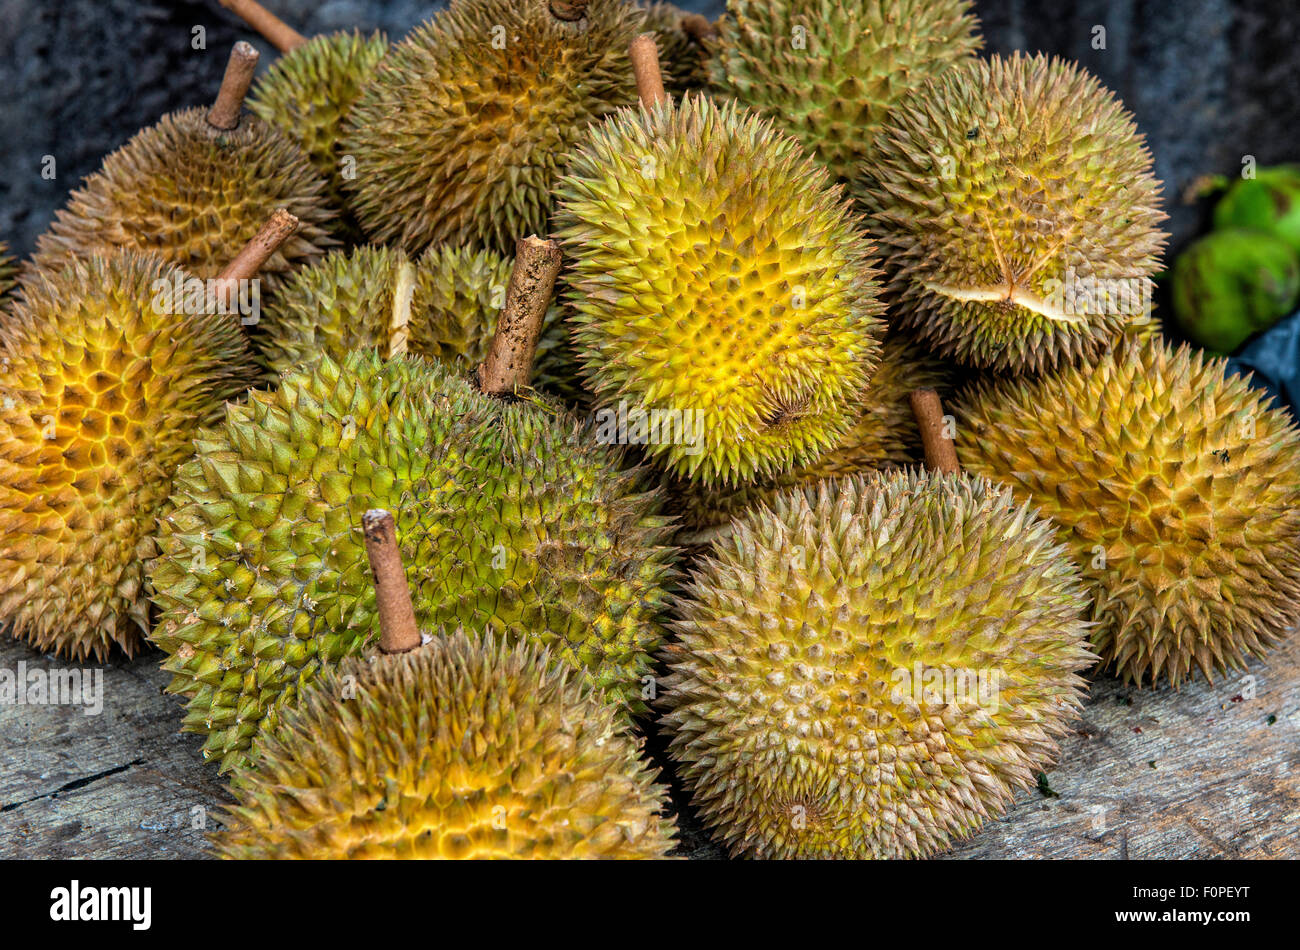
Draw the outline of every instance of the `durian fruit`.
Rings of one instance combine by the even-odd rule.
[[[1095,361],[1126,325],[1144,317],[1164,240],[1158,182],[1152,174],[1152,157],[1123,104],[1078,65],[1057,59],[1017,54],[955,65],[903,100],[890,115],[875,154],[854,186],[863,205],[872,215],[872,230],[886,266],[891,319],[943,355],[981,369],[1035,373],[1070,361]]]
[[[347,252],[333,251],[320,261],[295,273],[264,310],[258,329],[260,346],[271,368],[282,373],[328,352],[336,361],[353,349],[375,347],[387,355],[397,350],[452,364],[477,365],[484,359],[503,306],[513,263],[495,251],[445,247],[431,248],[414,263],[401,249],[366,246]],[[570,367],[560,308],[552,305],[546,313],[536,354],[537,387],[572,389],[569,380],[576,370]]]
[[[4,242],[0,242],[0,305],[5,302],[16,285],[18,272],[18,263],[8,254],[8,247]]]
[[[643,5],[646,19],[642,28],[653,32],[659,50],[667,92],[675,96],[680,96],[688,91],[701,89],[708,85],[709,42],[716,38],[717,28],[700,14],[685,11],[670,2],[653,2]]]
[[[327,202],[328,185],[304,156],[282,133],[256,118],[239,112],[258,55],[251,45],[236,43],[216,105],[210,110],[196,108],[170,113],[106,158],[101,168],[72,193],[47,232],[38,239],[33,266],[51,272],[77,257],[121,247],[152,251],[198,278],[214,278],[276,209],[285,208],[301,222],[298,231],[267,261],[260,275],[265,290],[273,290],[291,269],[314,260],[337,242],[328,234],[337,213]]]
[[[969,62],[983,43],[970,0],[729,0],[710,67],[714,89],[768,116],[823,161],[837,178],[856,179],[860,164],[869,158],[887,112],[907,94],[956,63]]]
[[[957,407],[957,449],[962,465],[974,473],[998,479],[1059,526],[1059,536],[1082,568],[1092,596],[1093,644],[1105,663],[1131,682],[1167,680],[1176,686],[1198,668],[1209,681],[1216,670],[1238,668],[1284,638],[1300,619],[1300,436],[1290,416],[1240,377],[1226,374],[1226,361],[1206,358],[1187,346],[1134,342],[1103,357],[1096,365],[1068,369],[1037,381],[1011,381],[979,387]]]
[[[556,233],[568,256],[567,288],[572,332],[588,388],[606,413],[634,412],[640,417],[683,420],[680,430],[697,429],[689,440],[674,436],[646,446],[646,454],[671,473],[712,488],[775,476],[824,455],[850,430],[877,358],[882,321],[870,246],[841,191],[795,141],[733,103],[718,105],[702,95],[688,95],[679,106],[655,93],[654,43],[642,36],[637,52],[647,107],[623,110],[592,130],[557,187]]]
[[[169,655],[163,666],[175,676],[169,689],[188,698],[184,729],[207,734],[203,753],[226,769],[243,760],[255,735],[275,728],[279,709],[324,667],[361,651],[374,634],[375,602],[360,554],[362,509],[374,503],[395,515],[422,628],[459,625],[540,642],[628,713],[642,712],[651,652],[660,644],[665,585],[672,577],[669,523],[638,471],[621,469],[618,449],[598,444],[590,428],[533,393],[516,400],[491,396],[438,362],[358,350],[337,362],[328,355],[285,376],[276,391],[252,393],[246,404],[228,406],[224,422],[199,437],[197,455],[176,476],[173,512],[162,525],[162,554],[150,568],[155,600],[164,612],[152,638]],[[499,341],[515,328],[510,301],[484,368],[492,365]],[[538,324],[549,297],[549,283],[534,315]],[[515,297],[520,269],[517,265],[509,296]],[[488,394],[512,390],[493,383]]]
[[[343,150],[356,159],[356,178],[349,182],[353,207],[366,233],[375,241],[418,253],[431,244],[484,246],[508,254],[519,236],[546,230],[552,187],[568,149],[592,121],[636,100],[627,55],[628,44],[643,22],[643,13],[627,0],[454,0],[448,7],[394,46],[352,108],[347,119]]]
[[[777,493],[833,477],[918,464],[921,460],[921,436],[908,398],[912,391],[925,388],[950,389],[953,375],[943,363],[906,339],[891,335],[883,342],[880,361],[865,390],[862,405],[855,423],[833,449],[813,462],[785,474],[753,484],[727,489],[708,489],[677,480],[669,490],[670,509],[678,514],[687,533],[678,536],[679,544],[709,538],[745,510],[761,502],[769,504]]]
[[[156,519],[167,511],[173,472],[192,454],[195,431],[219,417],[224,401],[235,398],[251,381],[256,367],[237,318],[221,310],[183,306],[159,291],[193,279],[157,255],[125,249],[74,261],[58,272],[35,271],[15,307],[14,318],[0,325],[0,363],[5,369],[0,387],[0,617],[15,637],[73,660],[106,659],[114,645],[133,656],[149,628],[144,562],[155,553]],[[294,222],[282,214],[258,234],[282,241]],[[261,260],[245,258],[223,276],[250,279]]]
[[[652,858],[665,856],[672,846],[674,829],[666,796],[616,712],[536,643],[509,644],[493,636],[438,629],[422,638],[417,628],[389,512],[374,510],[363,517],[383,628],[378,654],[349,659],[307,687],[301,699],[256,746],[256,767],[239,767],[231,783],[238,802],[229,812],[229,830],[214,837],[219,855],[230,858],[458,858]]]
[[[223,6],[233,11],[283,53],[253,88],[248,108],[263,121],[279,129],[303,151],[320,175],[330,183],[329,196],[334,205],[341,208],[346,204],[342,184],[351,170],[339,145],[344,117],[388,50],[388,40],[381,31],[364,37],[356,31],[331,33],[308,38],[298,33],[254,0],[221,0]]]
[[[1056,741],[1081,704],[1081,671],[1095,659],[1086,648],[1084,587],[1050,523],[983,478],[898,471],[833,479],[782,494],[738,519],[731,534],[716,541],[687,584],[673,643],[665,649],[669,674],[660,687],[670,754],[700,816],[734,854],[765,858],[897,858],[933,855],[1003,813],[1015,790],[1031,786],[1056,753]]]

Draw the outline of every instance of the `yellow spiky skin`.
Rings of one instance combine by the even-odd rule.
[[[58,274],[35,273],[9,320],[0,325],[0,581],[0,618],[18,639],[74,660],[106,659],[115,644],[132,656],[149,626],[144,561],[153,554],[156,518],[166,510],[173,473],[193,451],[192,439],[200,426],[220,415],[223,402],[234,397],[250,382],[255,368],[237,319],[222,314],[194,315],[159,313],[153,307],[155,280],[174,281],[178,272],[157,256],[126,251],[76,262]]]
[[[688,95],[681,104],[623,110],[593,131],[557,187],[556,234],[564,244],[573,335],[588,386],[603,409],[690,412],[702,425],[699,439],[647,445],[649,456],[672,473],[708,486],[741,483],[786,472],[832,449],[850,428],[876,362],[882,325],[870,247],[841,191],[795,141],[733,103],[717,105],[702,95]]]
[[[718,94],[732,97],[770,117],[821,159],[840,179],[855,179],[860,164],[870,158],[872,146],[887,112],[907,94],[952,65],[971,59],[982,43],[970,0],[729,0],[710,67],[713,86]]]
[[[1037,372],[1068,362],[1096,360],[1148,299],[1165,236],[1158,226],[1164,219],[1151,156],[1133,120],[1118,99],[1076,63],[1018,54],[956,65],[904,100],[891,114],[875,155],[854,187],[871,221],[887,272],[891,317],[941,354],[982,369]]]
[[[485,359],[503,303],[514,264],[494,251],[443,247],[431,248],[415,262],[399,249],[366,246],[348,252],[336,251],[293,275],[264,310],[258,327],[260,348],[274,371],[283,372],[312,360],[325,351],[337,360],[351,350],[373,347],[388,355],[394,338],[394,296],[409,280],[411,296],[405,332],[407,352],[471,370]],[[552,306],[545,316],[535,358],[533,384],[540,388],[573,389],[576,367],[572,367],[559,306]]]
[[[1015,790],[1029,786],[1054,757],[1058,738],[1080,705],[1084,681],[1076,674],[1096,659],[1086,650],[1085,595],[1078,573],[1047,522],[983,479],[906,473],[855,476],[788,493],[739,520],[734,533],[716,543],[687,586],[676,640],[665,651],[669,668],[662,695],[670,752],[701,816],[733,853],[765,858],[898,858],[930,855],[1003,813]],[[947,690],[932,679],[948,675]]]
[[[1268,398],[1238,376],[1225,376],[1226,362],[1160,343],[1131,343],[1089,367],[1071,368],[1053,377],[982,387],[956,406],[958,458],[968,470],[999,479],[1055,523],[1092,589],[1095,650],[1126,679],[1140,683],[1165,677],[1176,686],[1197,668],[1210,680],[1215,671],[1238,668],[1284,638],[1300,619],[1300,436],[1288,412],[1268,406]]]
[[[229,859],[571,859],[660,858],[672,849],[675,829],[664,788],[614,711],[536,646],[437,630],[428,645],[400,656],[349,659],[306,689],[299,705],[257,744],[256,767],[241,767],[231,779],[237,805],[229,810],[229,829],[212,837],[219,855]]]
[[[370,80],[389,47],[387,37],[378,31],[366,37],[354,31],[320,35],[281,56],[259,80],[249,97],[249,109],[263,120],[279,129],[302,150],[318,173],[330,183],[329,197],[336,207],[344,207],[344,154],[340,144],[344,117],[366,83]]]
[[[944,364],[907,340],[892,336],[885,339],[879,363],[867,386],[858,418],[836,447],[815,461],[792,472],[751,485],[740,486],[730,489],[707,489],[676,479],[669,488],[670,511],[677,513],[690,538],[704,538],[728,524],[735,516],[759,503],[770,504],[776,494],[791,488],[812,484],[823,479],[873,470],[919,464],[922,458],[920,434],[909,399],[912,390],[932,387],[943,392],[950,388],[952,374]]]
[[[640,695],[663,630],[660,621],[673,551],[663,543],[671,529],[655,494],[642,491],[639,472],[619,470],[619,453],[597,443],[589,428],[537,398],[515,404],[482,395],[444,365],[414,357],[383,359],[374,351],[358,351],[335,363],[328,355],[284,377],[275,392],[254,391],[245,404],[228,406],[224,423],[199,436],[196,457],[177,472],[174,511],[160,526],[161,555],[149,569],[155,601],[164,612],[151,637],[168,655],[163,667],[175,675],[169,690],[189,697],[184,729],[207,734],[203,755],[227,768],[243,760],[255,734],[274,728],[279,708],[322,668],[358,652],[376,635],[375,600],[359,524],[366,508],[391,509],[421,627],[451,624],[541,640],[615,703],[634,714],[646,709]]]
[[[258,274],[265,289],[274,289],[289,270],[314,260],[337,243],[328,233],[338,215],[327,200],[328,183],[317,174],[301,151],[277,130],[253,116],[243,116],[236,130],[216,131],[206,122],[207,109],[193,108],[169,114],[105,158],[101,168],[74,190],[48,230],[38,240],[32,266],[54,271],[76,257],[120,247],[153,252],[198,278],[214,278],[238,254],[276,210],[284,207],[301,221],[297,230],[267,261]]]
[[[708,84],[709,50],[681,27],[681,21],[686,12],[672,3],[655,2],[644,5],[645,21],[643,29],[654,33],[666,90],[670,95],[679,96],[689,91],[701,89]]]
[[[457,0],[394,47],[350,111],[343,149],[356,159],[357,178],[350,182],[353,208],[370,238],[417,254],[430,244],[485,246],[510,255],[519,237],[547,231],[552,186],[568,151],[590,122],[637,100],[627,48],[642,25],[643,14],[625,0],[591,0],[584,20],[567,23],[550,14],[546,0]]]

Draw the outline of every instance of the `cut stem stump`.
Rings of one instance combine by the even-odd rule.
[[[216,101],[208,113],[207,122],[215,129],[229,131],[238,127],[245,97],[251,83],[259,55],[255,48],[245,41],[239,41],[233,47]]]
[[[282,53],[286,53],[308,42],[307,38],[289,26],[255,0],[220,0],[222,6],[239,16],[249,26],[261,35]]]
[[[629,53],[639,96],[644,107],[649,109],[669,100],[664,87],[656,40],[653,33],[643,33],[635,38],[629,48]]]
[[[939,395],[935,389],[917,389],[910,394],[911,407],[919,425],[924,449],[926,467],[946,474],[960,474],[960,467],[952,440],[945,435],[944,413]]]
[[[487,357],[478,370],[477,377],[480,390],[486,394],[503,396],[528,387],[543,319],[550,305],[554,284],[560,270],[562,258],[558,245],[553,241],[531,235],[518,241],[516,258],[502,312]]]
[[[376,592],[376,598],[381,629],[380,650],[386,654],[406,653],[420,646],[421,642],[403,564],[397,542],[393,515],[384,509],[370,509],[362,516],[362,524],[366,547]]]

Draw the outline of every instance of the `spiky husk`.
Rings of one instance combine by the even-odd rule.
[[[591,0],[583,21],[568,23],[553,17],[545,0],[457,0],[394,47],[354,105],[346,124],[344,151],[356,157],[356,179],[348,183],[355,212],[370,238],[417,253],[431,244],[486,246],[510,255],[518,238],[546,231],[553,183],[572,144],[590,124],[618,107],[637,102],[627,48],[642,25],[643,14],[625,0]]]
[[[689,95],[681,104],[623,110],[593,131],[557,187],[556,235],[562,240],[569,268],[566,279],[574,338],[588,386],[603,408],[697,413],[703,429],[696,445],[676,440],[646,447],[651,457],[675,474],[712,487],[769,477],[809,462],[835,446],[851,426],[877,358],[882,327],[871,249],[840,190],[796,142],[732,103],[718,106],[702,95]]]
[[[1166,678],[1176,686],[1197,668],[1210,680],[1215,670],[1244,667],[1245,659],[1279,642],[1300,619],[1300,436],[1288,412],[1268,406],[1268,398],[1238,376],[1225,376],[1225,360],[1206,360],[1198,351],[1151,342],[1127,344],[1091,367],[1071,368],[1053,377],[981,387],[957,406],[957,452],[968,470],[1000,479],[1059,526],[1060,537],[1083,569],[1093,597],[1094,649],[1127,680]]]
[[[1164,219],[1150,153],[1123,103],[1075,63],[1019,54],[956,65],[904,100],[891,114],[874,158],[855,187],[864,207],[873,214],[872,227],[887,269],[891,316],[941,353],[979,368],[1037,372],[1071,361],[1095,361],[1149,297],[1165,236],[1158,226]]]
[[[666,91],[678,97],[689,91],[704,88],[708,82],[709,49],[681,27],[681,20],[688,13],[672,3],[656,2],[642,5],[645,12],[644,30],[654,32]]]
[[[249,109],[266,122],[278,128],[304,152],[319,175],[330,183],[329,198],[336,207],[345,206],[343,152],[340,143],[344,117],[388,50],[388,39],[379,31],[365,37],[355,31],[330,33],[313,37],[305,44],[282,55],[259,80],[249,99]]]
[[[784,494],[738,521],[734,534],[717,542],[688,584],[676,641],[668,647],[663,722],[672,735],[669,750],[701,816],[734,853],[766,858],[893,858],[932,855],[1002,813],[1016,789],[1029,786],[1055,756],[1057,738],[1080,705],[1084,682],[1076,673],[1096,659],[1087,651],[1083,586],[1050,524],[983,479],[908,473],[851,477]],[[979,696],[954,689],[931,692],[931,678],[945,671],[985,679]]]
[[[884,342],[879,363],[866,388],[859,417],[835,448],[815,461],[792,472],[756,484],[711,490],[675,479],[669,488],[670,510],[679,514],[688,539],[707,537],[726,525],[737,515],[759,503],[771,504],[776,494],[794,487],[809,485],[823,479],[873,470],[918,464],[922,459],[920,432],[908,397],[912,390],[932,387],[943,392],[950,388],[952,374],[943,363],[908,341],[891,335]]]
[[[231,781],[238,804],[229,810],[229,829],[213,837],[219,854],[226,858],[322,859],[657,858],[671,850],[675,829],[664,790],[614,711],[534,644],[505,645],[504,641],[439,630],[427,646],[402,656],[351,659],[307,688],[299,704],[258,745],[256,767],[240,768]]]
[[[0,357],[6,369],[0,387],[0,617],[19,639],[74,660],[106,658],[115,644],[132,656],[149,627],[144,560],[153,555],[156,518],[166,510],[173,472],[192,452],[196,429],[219,416],[224,401],[235,397],[251,380],[254,367],[238,321],[227,314],[175,315],[154,310],[155,281],[184,277],[156,255],[125,251],[76,262],[58,274],[35,273],[10,319],[0,325]]]
[[[713,89],[769,116],[823,161],[837,178],[854,179],[862,162],[871,158],[873,145],[888,111],[910,92],[954,64],[970,60],[982,44],[971,0],[736,0],[729,0],[710,67]]]
[[[6,303],[17,282],[18,265],[15,259],[9,255],[7,246],[4,242],[0,242],[0,305]]]
[[[158,123],[136,134],[126,145],[106,157],[101,168],[72,193],[48,230],[39,238],[32,266],[52,271],[93,252],[122,248],[152,251],[198,278],[214,278],[243,248],[277,209],[285,208],[301,220],[297,231],[271,256],[258,274],[264,286],[272,290],[291,269],[312,261],[337,242],[328,233],[337,215],[326,197],[328,185],[313,169],[304,154],[280,132],[253,116],[244,115],[235,131],[217,132],[206,121],[207,109],[193,108],[165,115]]]
[[[275,728],[278,709],[321,669],[361,650],[377,633],[374,596],[360,526],[361,515],[372,506],[392,510],[420,625],[457,624],[540,640],[626,710],[641,712],[642,681],[661,636],[660,615],[672,551],[662,543],[669,531],[656,494],[641,492],[639,473],[619,470],[617,453],[597,444],[589,428],[540,400],[512,405],[480,394],[442,365],[410,356],[384,360],[373,351],[360,351],[336,363],[328,356],[285,377],[275,392],[253,392],[246,404],[228,406],[225,423],[200,435],[195,459],[180,469],[175,484],[175,510],[160,527],[162,555],[150,567],[155,599],[164,612],[152,639],[169,654],[163,667],[175,675],[170,690],[189,697],[184,729],[207,734],[203,753],[227,768],[242,760],[255,734]]]
[[[372,347],[387,355],[394,338],[394,295],[402,281],[412,282],[408,322],[404,328],[408,352],[471,370],[485,359],[503,305],[514,263],[493,251],[443,247],[431,248],[414,263],[399,249],[360,247],[349,252],[333,251],[319,262],[294,274],[263,312],[258,341],[270,367],[280,373],[328,353],[337,360],[349,351]],[[572,389],[576,368],[569,353],[559,305],[548,309],[534,360],[534,386]]]

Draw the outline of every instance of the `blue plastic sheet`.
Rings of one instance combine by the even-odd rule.
[[[1277,324],[1250,342],[1240,351],[1229,359],[1229,370],[1240,374],[1253,373],[1252,385],[1271,393],[1279,404],[1289,407],[1293,415],[1300,417],[1300,312]]]

